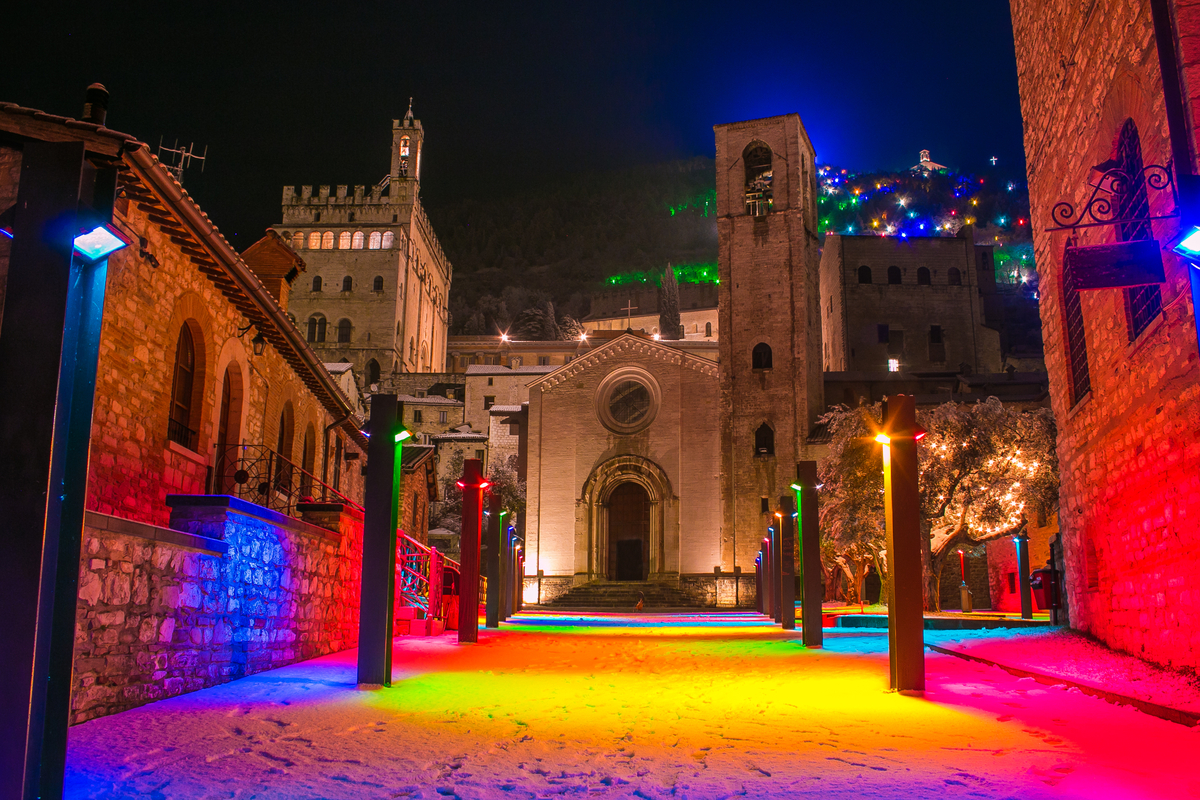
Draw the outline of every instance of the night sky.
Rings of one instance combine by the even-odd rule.
[[[1011,178],[1023,176],[1021,125],[1008,3],[1003,0],[910,3],[876,2],[705,3],[501,4],[399,2],[203,4],[130,2],[81,4],[25,3],[5,11],[5,45],[0,50],[0,100],[79,117],[85,85],[100,80],[112,92],[108,124],[151,143],[193,142],[210,153],[204,172],[185,175],[185,185],[240,250],[277,219],[283,184],[374,184],[388,171],[391,119],[404,115],[410,95],[426,132],[422,194],[431,209],[465,197],[493,196],[582,170],[606,169],[713,153],[712,124],[793,112],[799,112],[822,161],[856,170],[907,169],[927,147],[936,161],[966,172],[989,170],[992,155]]]

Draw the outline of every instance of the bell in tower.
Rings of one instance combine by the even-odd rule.
[[[420,158],[423,141],[423,131],[420,120],[414,118],[412,106],[412,97],[408,109],[402,120],[393,120],[393,132],[391,186],[396,187],[399,181],[419,181],[420,173]],[[395,191],[399,191],[398,187],[391,196],[396,197]]]

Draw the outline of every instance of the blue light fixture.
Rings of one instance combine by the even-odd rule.
[[[1200,262],[1200,227],[1191,227],[1172,248],[1173,252],[1181,256],[1194,262]]]
[[[106,258],[112,253],[129,246],[129,242],[109,225],[100,224],[77,235],[73,241],[75,253],[88,262],[95,262]]]

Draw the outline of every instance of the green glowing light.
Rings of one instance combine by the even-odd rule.
[[[707,263],[672,265],[678,283],[700,284],[709,283],[719,283],[717,263],[709,262]],[[665,272],[665,268],[661,270],[628,272],[610,276],[605,279],[605,284],[613,286],[621,286],[652,282],[657,285],[661,285],[662,276]]]

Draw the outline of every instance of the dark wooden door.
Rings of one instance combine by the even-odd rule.
[[[644,488],[635,483],[624,483],[617,487],[610,496],[608,502],[608,579],[613,580],[645,580],[649,573],[649,551],[650,501]]]

